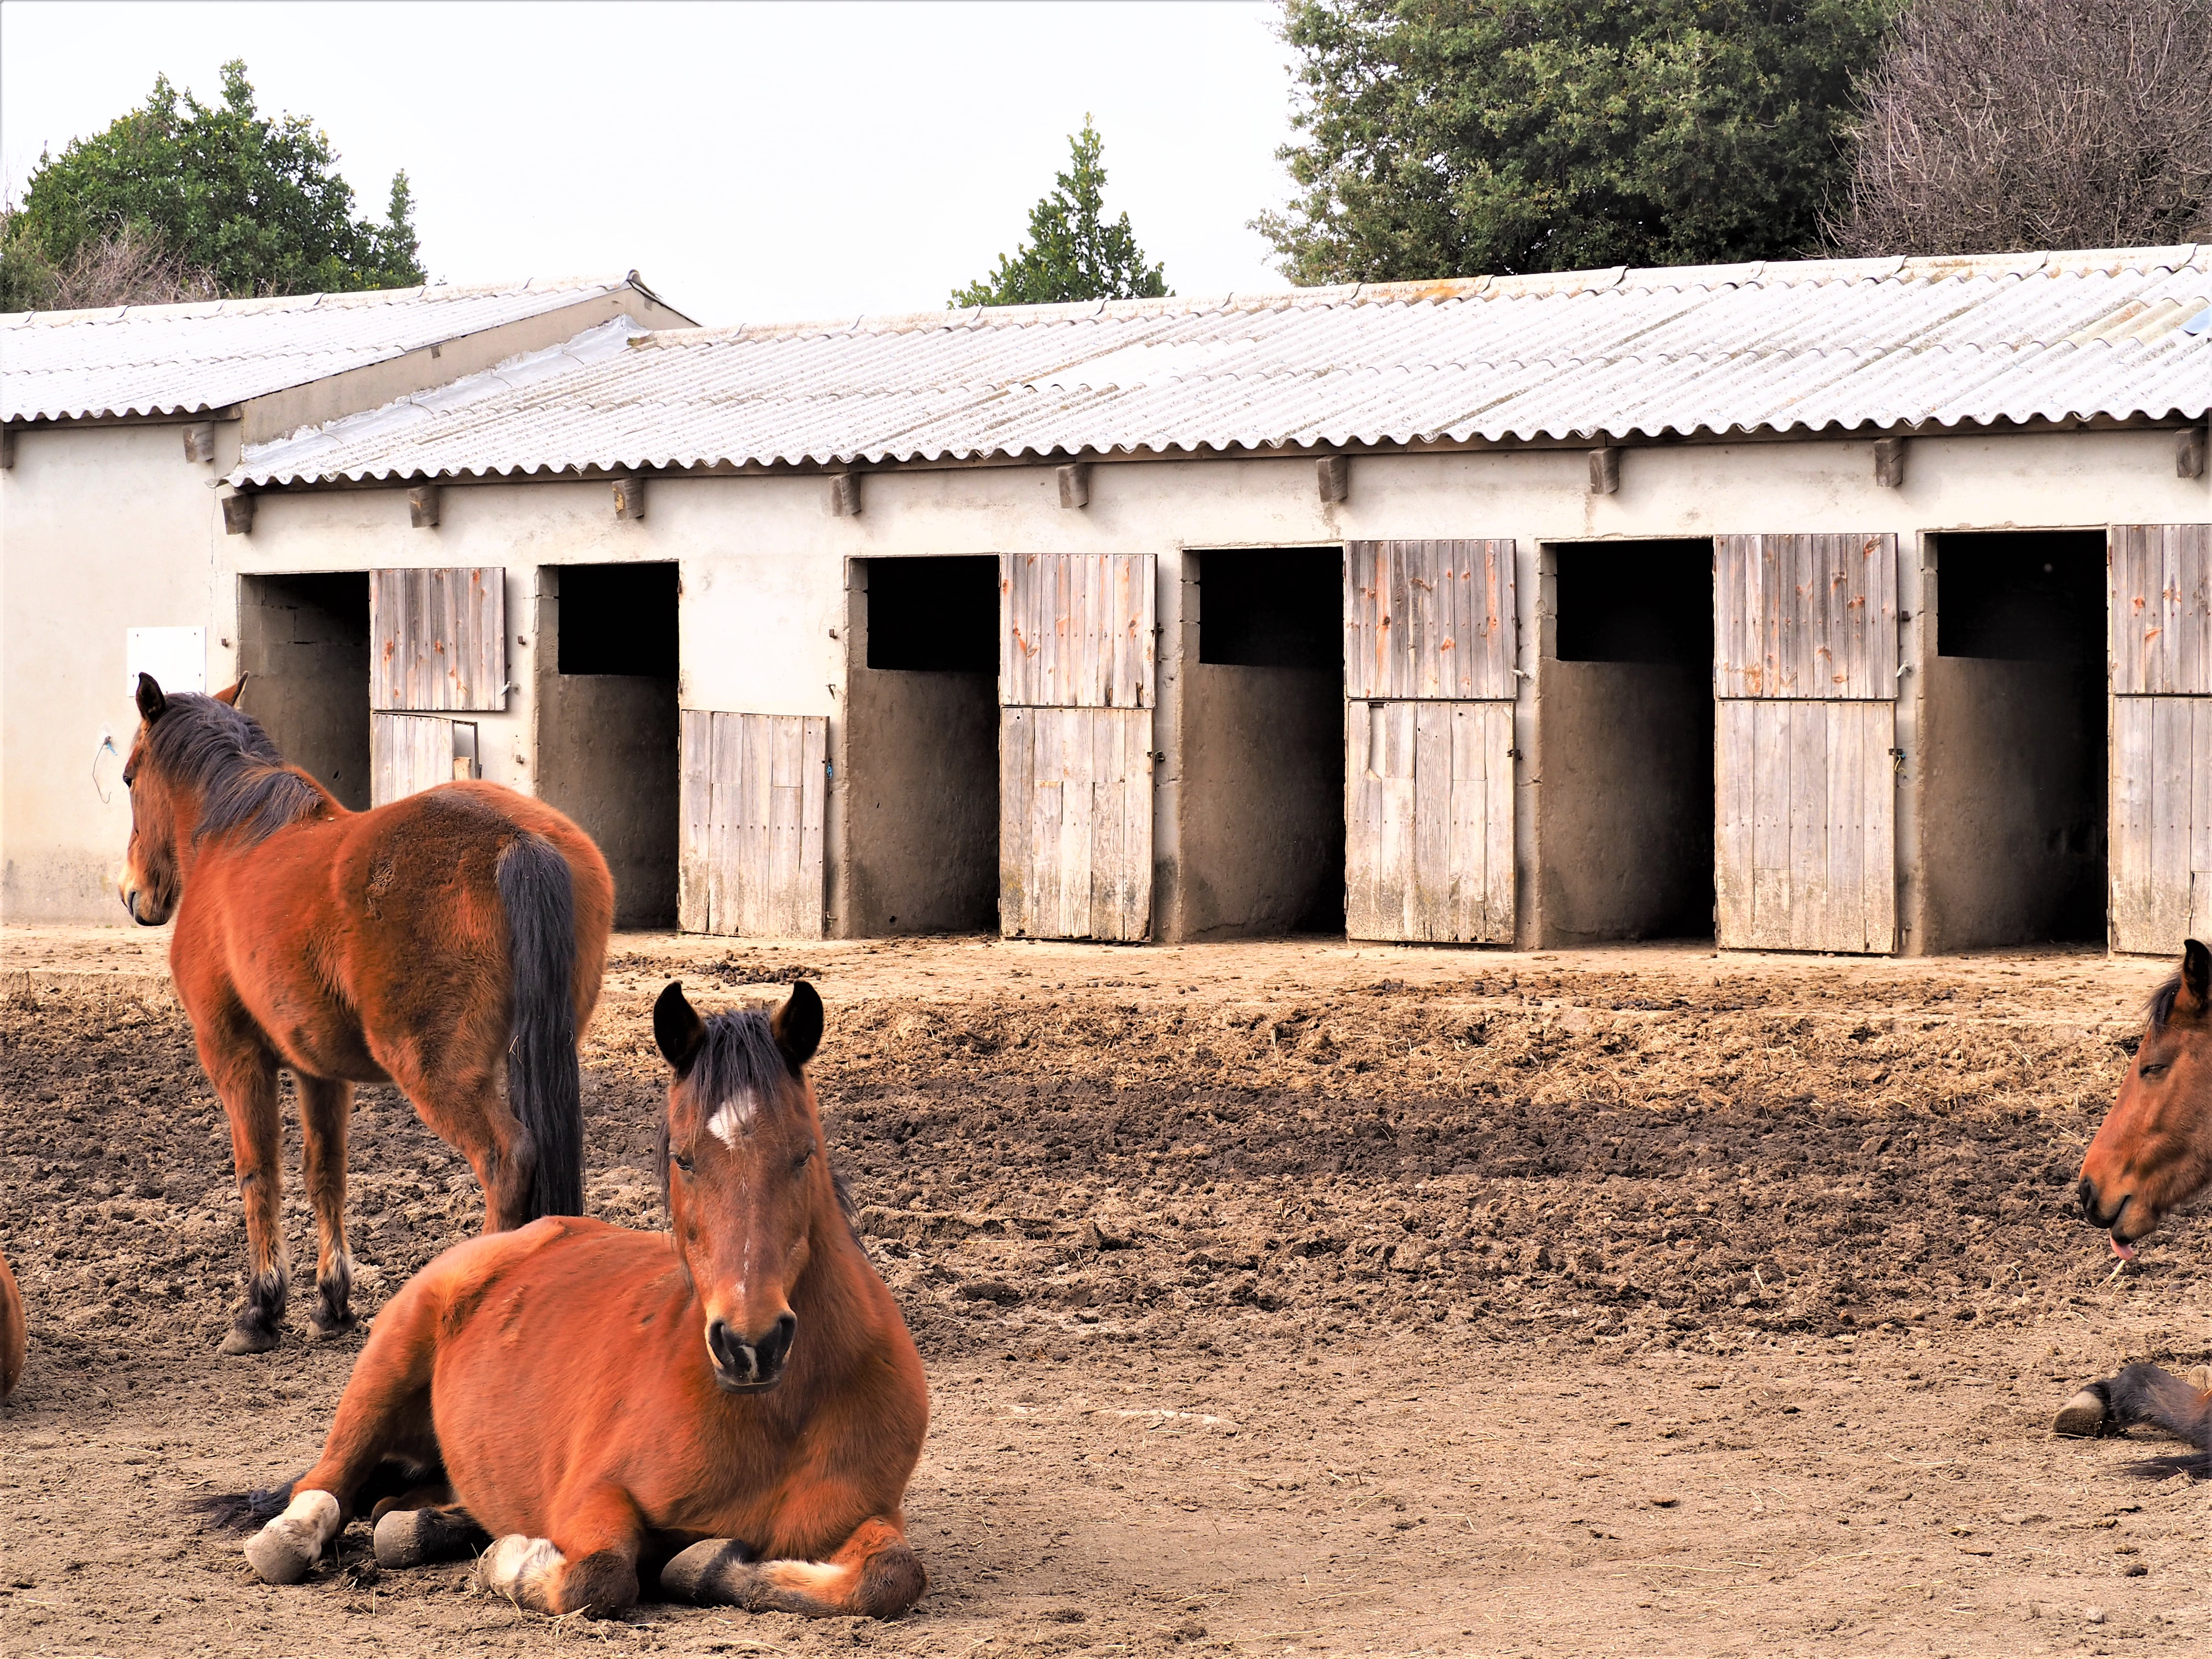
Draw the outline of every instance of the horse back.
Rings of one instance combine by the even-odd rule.
[[[596,1005],[613,906],[612,880],[594,843],[558,811],[496,784],[456,781],[362,813],[301,822],[248,846],[218,845],[201,858],[180,907],[172,957],[179,988],[196,1020],[233,1001],[251,1014],[286,1061],[314,1073],[380,1081],[382,1071],[370,1058],[381,1033],[472,1030],[489,1054],[506,1047],[508,926],[497,882],[500,855],[524,833],[550,842],[570,870],[575,940],[572,987],[580,1030]]]

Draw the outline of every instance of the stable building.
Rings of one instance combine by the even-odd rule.
[[[295,661],[343,660],[364,684],[368,670],[365,577],[310,561],[244,595],[221,551],[228,532],[244,532],[255,501],[222,483],[245,449],[483,372],[619,318],[637,327],[690,326],[629,275],[0,316],[0,547],[5,553],[0,621],[5,720],[0,749],[0,911],[9,921],[107,921],[117,914],[112,878],[129,836],[129,805],[118,776],[136,720],[130,689],[142,668],[177,690],[225,684],[240,669],[298,678]],[[370,799],[367,737],[335,707],[301,705],[282,738],[322,755],[321,776],[351,805]],[[239,632],[241,597],[252,639]]]
[[[302,572],[355,571],[366,586],[370,660],[301,664],[247,695],[276,730],[342,693],[370,745],[378,799],[466,770],[536,791],[607,845],[629,924],[799,938],[988,928],[1026,937],[1179,940],[1313,932],[1368,939],[1548,945],[1675,936],[1747,948],[1888,954],[2073,939],[2159,954],[2212,930],[2212,490],[2203,461],[2212,386],[2212,250],[2187,247],[1605,271],[686,331],[609,322],[491,374],[246,449],[229,481],[253,506],[217,544],[219,629],[247,647],[252,609]]]

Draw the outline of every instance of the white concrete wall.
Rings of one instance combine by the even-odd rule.
[[[484,775],[529,788],[532,763],[529,617],[538,566],[639,559],[678,561],[684,581],[681,702],[685,708],[839,715],[846,560],[854,556],[1077,550],[1153,551],[1158,557],[1160,641],[1157,838],[1162,915],[1174,878],[1182,549],[1318,544],[1364,538],[1512,537],[1517,540],[1521,665],[1534,674],[1539,623],[1538,546],[1544,540],[1704,535],[1726,532],[1893,532],[1900,538],[1900,607],[1919,611],[1919,536],[1936,530],[2100,526],[2109,522],[2196,522],[2212,519],[2212,483],[2174,477],[2175,434],[2150,431],[1916,439],[1902,489],[1875,486],[1870,441],[1817,441],[1664,447],[1626,453],[1617,495],[1591,496],[1583,451],[1511,451],[1352,459],[1349,501],[1322,504],[1311,459],[1103,462],[1093,466],[1088,509],[1061,510],[1050,464],[872,473],[858,519],[832,516],[826,479],[783,476],[669,477],[650,483],[643,520],[618,520],[605,482],[447,483],[438,528],[410,529],[404,487],[262,495],[251,537],[212,536],[215,577],[201,589],[211,631],[211,684],[228,671],[213,641],[234,636],[237,574],[421,564],[504,566],[509,575],[509,678],[518,685],[505,714],[482,717]],[[1533,924],[1534,817],[1528,791],[1540,776],[1533,681],[1526,681],[1519,724],[1523,931]],[[114,636],[118,679],[123,603],[113,588],[83,604]],[[120,853],[121,830],[91,819],[79,841]],[[9,593],[9,697],[14,702],[16,599]],[[40,787],[68,791],[58,757]],[[840,807],[832,787],[830,848],[840,845]],[[1911,687],[1899,714],[1911,751]],[[39,465],[32,433],[17,466]],[[50,872],[39,877],[56,891],[78,892]],[[11,834],[15,720],[10,708]]]
[[[122,921],[112,881],[129,840],[129,804],[119,774],[138,720],[126,686],[125,632],[131,626],[209,626],[221,585],[214,544],[223,540],[216,480],[236,461],[238,422],[219,422],[215,460],[198,464],[185,459],[182,423],[19,429],[14,467],[0,471],[0,915],[9,921]],[[231,638],[209,629],[208,688],[229,683]],[[115,753],[100,751],[102,736],[112,736]]]

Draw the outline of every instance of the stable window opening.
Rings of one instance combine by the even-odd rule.
[[[553,670],[538,675],[538,793],[572,818],[598,843],[615,878],[617,927],[645,929],[673,928],[678,912],[680,790],[678,645],[680,590],[678,566],[669,562],[550,567],[543,573],[537,632],[539,663]]]
[[[1946,533],[1932,538],[1934,652],[1923,695],[1922,816],[1927,893],[1922,949],[1943,950],[2045,942],[2103,941],[2106,928],[2106,536],[2096,531]]]
[[[1548,544],[1542,552],[1551,591],[1551,648],[1541,664],[1537,714],[1542,781],[1538,801],[1541,933],[1546,945],[1654,939],[1711,939],[1714,923],[1713,544],[1708,538]]]
[[[839,931],[848,937],[996,930],[999,919],[1000,709],[998,697],[999,562],[995,555],[878,557],[854,561],[851,566],[840,782],[845,809],[844,890],[837,903]]]
[[[1343,550],[1326,546],[1197,550],[1184,554],[1185,638],[1194,623],[1195,661],[1185,660],[1181,680],[1181,732],[1178,760],[1179,937],[1200,939],[1345,933],[1346,763],[1343,689]]]

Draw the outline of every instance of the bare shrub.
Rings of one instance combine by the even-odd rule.
[[[6,309],[65,310],[202,301],[222,297],[214,272],[192,264],[144,228],[128,224],[91,238],[62,260],[51,260],[19,232],[13,209],[0,211],[0,258],[6,264]]]
[[[1844,254],[1936,254],[2163,245],[2212,239],[2212,0],[1917,0],[1901,20],[1892,46],[1862,88],[1867,110],[1854,129],[1849,198],[1826,224],[1831,243]]]

